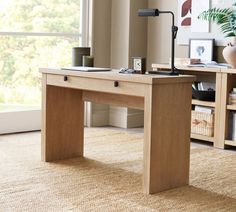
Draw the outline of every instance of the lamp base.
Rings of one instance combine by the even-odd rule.
[[[174,69],[170,71],[148,71],[148,74],[163,75],[171,76],[175,76],[179,75],[179,70],[178,69],[174,67]]]

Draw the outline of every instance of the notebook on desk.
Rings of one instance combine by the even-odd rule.
[[[111,71],[111,69],[109,68],[91,67],[77,66],[73,66],[71,67],[61,68],[61,70],[68,70],[75,71],[90,72],[98,72]]]

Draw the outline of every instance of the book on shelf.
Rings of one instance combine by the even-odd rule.
[[[236,88],[232,88],[234,89],[229,93],[229,101],[228,101],[230,105],[235,105],[236,103]]]
[[[200,59],[190,58],[176,58],[175,56],[175,65],[185,66],[193,64],[197,64],[201,62]],[[171,64],[171,58],[169,58],[169,64]]]
[[[195,107],[194,111],[199,112],[210,114],[213,114],[214,112],[214,108],[207,107],[203,106],[197,106],[199,105],[195,106]]]
[[[218,63],[215,61],[211,61],[207,62],[201,61],[201,62],[194,64],[190,64],[186,66],[191,67],[201,67],[216,68],[223,68],[228,69],[226,68],[231,68],[231,66],[229,64],[225,63]]]
[[[229,119],[229,131],[228,136],[230,140],[236,141],[236,112],[230,112]]]
[[[198,90],[203,91],[211,90],[215,90],[215,83],[207,82],[199,82],[198,85]]]

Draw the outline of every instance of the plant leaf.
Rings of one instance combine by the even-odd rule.
[[[226,33],[225,37],[235,37],[236,35],[236,34],[232,32],[227,34]]]
[[[236,10],[232,8],[211,8],[199,14],[198,18],[204,20],[215,22],[218,26],[219,25],[221,30],[224,35],[225,33],[225,37],[229,37],[234,36],[236,35]],[[233,6],[236,6],[236,3],[234,3]]]

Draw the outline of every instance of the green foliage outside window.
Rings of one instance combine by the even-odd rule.
[[[41,76],[38,70],[39,67],[59,67],[71,65],[71,51],[72,47],[81,45],[79,39],[80,38],[52,36],[24,36],[0,35],[0,104],[3,103],[13,104],[17,103],[22,104],[40,104],[40,88],[41,84],[40,77]],[[8,0],[10,1],[0,0],[0,31],[17,32],[32,32],[75,33],[79,34],[80,28],[80,1],[76,0]]]

